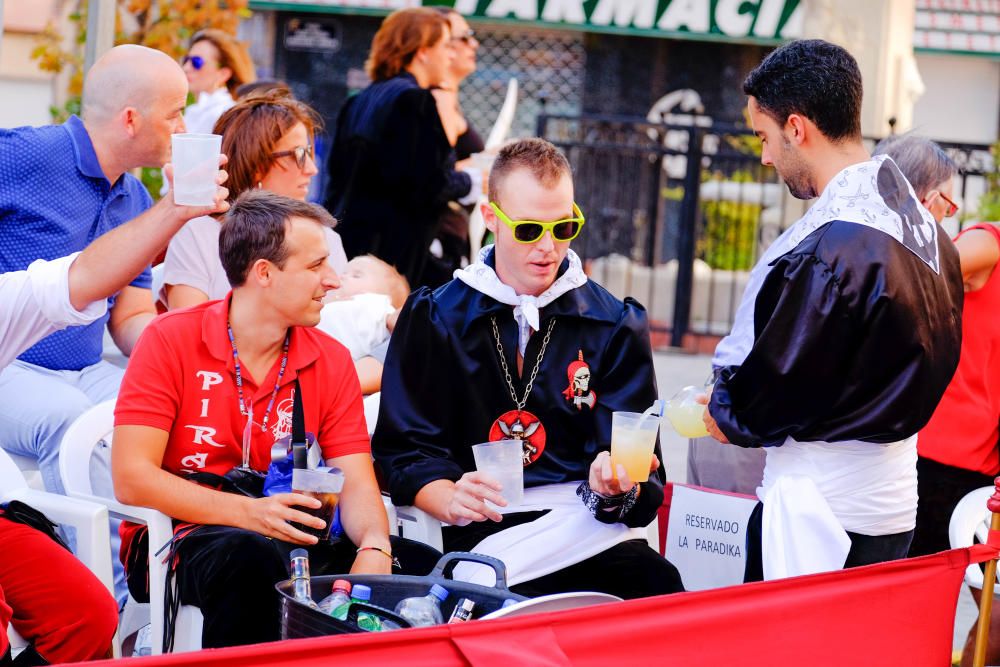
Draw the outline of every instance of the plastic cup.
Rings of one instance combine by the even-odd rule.
[[[488,506],[498,511],[507,510],[522,503],[524,490],[523,481],[523,448],[520,440],[502,440],[474,445],[472,448],[477,470],[485,473],[499,482],[502,486],[501,494],[507,502],[507,508],[500,508],[487,501]]]
[[[183,205],[206,206],[213,204],[217,188],[216,175],[219,168],[222,135],[185,133],[172,135],[172,161],[174,178],[172,190],[175,204]]]
[[[611,458],[613,474],[617,477],[617,466],[622,464],[629,479],[633,482],[643,482],[648,481],[660,418],[655,415],[643,415],[638,412],[612,412],[612,431]]]
[[[299,510],[323,520],[326,524],[324,528],[318,529],[292,522],[295,527],[322,540],[329,540],[329,532],[339,501],[339,496],[344,483],[344,474],[338,469],[327,470],[293,469],[291,491],[318,499],[321,503],[320,507],[316,509],[299,506]]]
[[[666,402],[665,415],[679,435],[689,438],[696,438],[710,435],[703,421],[705,406],[695,401],[697,395],[706,392],[693,386],[689,386],[680,390],[676,395]]]
[[[480,152],[478,153],[474,153],[469,156],[470,164],[475,168],[485,173],[489,173],[496,158],[496,153]]]

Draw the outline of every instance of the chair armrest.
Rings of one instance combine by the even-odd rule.
[[[442,552],[444,551],[441,529],[442,523],[427,513],[413,506],[395,507],[396,516],[402,529],[402,537],[422,542]]]
[[[74,528],[76,532],[76,556],[107,588],[114,595],[108,515],[108,510],[103,504],[78,498],[72,498],[24,487],[5,494],[4,500],[18,500],[27,504],[46,515],[52,521]]]

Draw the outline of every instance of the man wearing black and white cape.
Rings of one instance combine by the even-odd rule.
[[[763,143],[762,164],[774,166],[795,198],[818,198],[811,208],[770,247],[753,270],[731,334],[719,344],[713,362],[718,374],[704,419],[714,438],[744,447],[768,447],[760,500],[749,527],[747,579],[773,578],[880,562],[906,556],[914,525],[917,500],[916,433],[927,422],[957,366],[961,335],[962,279],[956,249],[916,197],[894,162],[886,156],[871,158],[863,146],[860,132],[861,78],[856,61],[844,49],[817,39],[786,44],[768,56],[744,82],[751,122]]]
[[[420,289],[410,297],[399,316],[386,359],[380,412],[371,447],[397,505],[414,505],[449,525],[443,531],[445,551],[468,550],[498,557],[506,563],[509,582],[515,591],[528,596],[571,591],[599,591],[630,598],[682,590],[677,570],[646,543],[644,527],[655,518],[663,497],[663,476],[654,453],[644,479],[629,480],[621,465],[614,476],[609,455],[612,411],[641,412],[657,398],[645,309],[631,299],[620,301],[585,276],[579,258],[568,246],[584,227],[584,216],[574,202],[569,162],[550,142],[530,138],[506,146],[499,153],[490,177],[490,203],[482,208],[487,227],[496,234],[496,246],[486,246],[477,260],[439,290]],[[525,493],[521,506],[506,506],[500,482],[475,468],[472,445],[512,437],[521,439]],[[493,573],[462,564],[455,571],[455,577],[492,585]]]

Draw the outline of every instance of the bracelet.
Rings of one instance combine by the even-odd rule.
[[[591,489],[587,481],[583,481],[577,489],[576,493],[596,519],[604,523],[616,523],[622,520],[632,509],[636,503],[639,491],[639,484],[635,484],[628,492],[611,497],[604,496]]]
[[[392,566],[401,570],[401,566],[397,558],[392,555],[392,553],[379,547],[371,546],[362,546],[357,549],[356,553],[359,554],[364,551],[376,551],[386,556],[392,562]]]

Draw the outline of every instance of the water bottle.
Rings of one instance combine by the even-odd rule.
[[[345,620],[349,608],[351,588],[351,583],[346,580],[340,579],[334,581],[331,594],[322,600],[319,604],[319,609],[325,613],[339,620]]]
[[[311,588],[308,553],[305,549],[297,548],[290,553],[291,565],[291,578],[293,589],[293,596],[297,601],[314,609],[318,609],[318,605],[313,600],[311,594]]]
[[[359,612],[357,616],[357,625],[360,629],[371,632],[377,632],[382,630],[382,626],[381,619],[376,615],[366,612]],[[370,604],[371,598],[371,587],[361,584],[354,585],[351,595],[351,601]]]
[[[427,595],[422,597],[410,597],[402,600],[395,606],[395,612],[410,623],[412,627],[424,627],[443,623],[443,616],[439,604],[446,599],[449,593],[444,587],[434,583]]]

